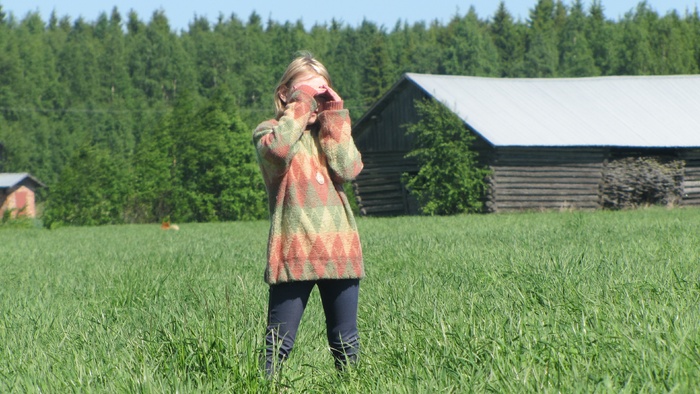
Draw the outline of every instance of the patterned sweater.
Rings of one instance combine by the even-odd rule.
[[[327,103],[310,130],[305,128],[311,114],[317,107],[313,89],[304,86],[292,93],[283,115],[278,120],[272,119],[262,123],[253,131],[253,141],[256,147],[258,160],[267,190],[271,224],[268,243],[268,261],[265,273],[265,281],[270,284],[294,281],[325,279],[363,278],[364,274],[362,252],[356,224],[347,198],[343,190],[343,183],[355,178],[363,168],[361,157],[351,137],[349,111],[343,108],[342,101]]]

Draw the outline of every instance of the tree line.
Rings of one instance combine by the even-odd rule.
[[[481,17],[472,8],[464,15],[455,14],[448,22],[424,21],[410,24],[400,20],[389,28],[366,20],[354,27],[335,20],[307,27],[300,21],[266,21],[254,12],[245,21],[234,14],[211,21],[198,16],[185,30],[174,32],[164,12],[156,10],[146,22],[133,11],[123,16],[116,7],[91,21],[52,14],[46,22],[35,12],[18,19],[0,10],[0,172],[31,172],[50,187],[39,196],[45,203],[45,220],[49,223],[92,224],[133,222],[239,220],[266,216],[265,192],[256,169],[250,131],[258,122],[273,116],[272,93],[275,83],[297,50],[308,49],[327,66],[353,117],[358,118],[406,72],[501,77],[573,77],[619,75],[696,74],[700,67],[700,16],[697,10],[659,14],[642,1],[617,21],[607,17],[601,0],[584,9],[582,0],[535,0],[527,20],[515,20],[502,1],[493,16]]]

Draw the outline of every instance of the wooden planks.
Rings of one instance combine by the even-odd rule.
[[[686,164],[684,174],[684,195],[680,205],[687,206],[700,206],[700,150],[690,150],[683,152],[682,157]]]
[[[590,148],[499,147],[483,151],[481,158],[492,170],[489,180],[490,187],[486,197],[486,210],[492,212],[531,210],[595,209],[601,208],[601,188],[605,163],[628,154],[645,152],[614,150],[607,148]],[[416,161],[404,157],[407,152],[369,152],[363,154],[365,168],[356,181],[356,194],[363,214],[381,216],[414,213],[416,207],[411,207],[410,196],[401,181],[402,174],[418,172]],[[683,159],[686,164],[684,175],[684,196],[681,204],[687,206],[700,206],[700,150],[688,150],[681,152],[661,152],[670,159]]]
[[[410,207],[408,194],[401,180],[404,173],[416,172],[418,168],[415,160],[404,158],[405,152],[368,152],[363,154],[364,169],[353,184],[359,208],[362,215],[385,216],[394,216],[412,213]]]
[[[605,152],[599,149],[553,148],[506,148],[499,150],[492,165],[491,188],[487,203],[488,209],[495,212],[530,210],[592,209],[599,208],[599,186],[602,179],[602,172]]]

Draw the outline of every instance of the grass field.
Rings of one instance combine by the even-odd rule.
[[[336,374],[326,344],[320,300],[315,292],[304,317],[296,346],[279,382],[269,382],[259,376],[258,357],[264,331],[267,285],[262,281],[268,223],[181,224],[181,231],[163,231],[154,225],[65,228],[54,230],[0,228],[0,392],[307,392],[312,393],[561,392],[698,392],[700,385],[700,209],[654,209],[620,212],[581,212],[443,217],[416,217],[359,220],[368,277],[361,283],[360,321],[363,351],[359,366],[343,375]]]

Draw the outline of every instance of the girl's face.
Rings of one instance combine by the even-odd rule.
[[[316,100],[318,105],[316,110],[311,115],[308,121],[308,125],[314,124],[322,107],[326,100],[322,94],[326,92],[328,88],[328,81],[323,77],[318,74],[312,72],[308,72],[300,75],[292,81],[292,91],[303,85],[311,86],[318,94],[314,97]]]

